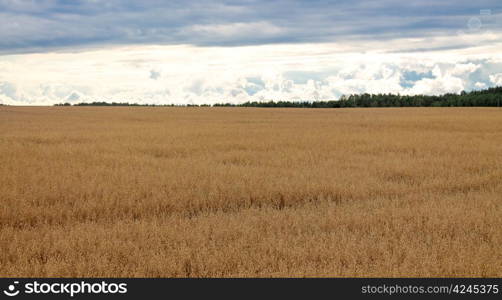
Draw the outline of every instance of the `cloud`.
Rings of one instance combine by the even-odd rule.
[[[483,89],[486,89],[487,87],[487,85],[485,83],[481,82],[476,82],[474,86],[476,87],[474,88],[479,90]]]
[[[492,83],[498,86],[502,86],[502,73],[498,73],[498,74],[491,75],[489,76],[491,83]]]
[[[60,52],[12,55],[0,57],[0,101],[5,104],[28,105],[48,105],[64,102],[80,102],[107,101],[164,104],[195,104],[227,102],[238,103],[249,101],[288,100],[293,101],[338,99],[343,95],[358,93],[440,94],[484,88],[502,84],[502,56],[499,44],[468,49],[443,50],[424,53],[388,53],[388,49],[398,48],[404,41],[393,41],[381,45],[377,43],[364,43],[375,50],[361,52],[359,45],[341,45],[337,43],[294,44],[230,47],[162,46],[137,46],[115,47],[76,52]]]
[[[222,38],[237,37],[244,37],[252,34],[254,35],[258,33],[262,36],[275,36],[281,34],[284,30],[268,22],[258,22],[244,23],[239,22],[235,23],[221,24],[199,25],[195,25],[188,28],[188,34],[197,34],[202,36],[206,36]]]
[[[161,73],[157,71],[153,70],[150,70],[150,79],[156,80],[161,77]]]
[[[409,38],[431,38],[441,36],[456,36],[458,40],[455,47],[467,47],[491,40],[500,40],[502,25],[500,12],[502,5],[498,0],[469,1],[465,0],[452,1],[412,0],[408,1],[386,0],[368,2],[363,0],[341,0],[335,1],[279,0],[275,1],[261,0],[234,1],[212,0],[162,1],[158,0],[144,1],[121,0],[99,1],[84,0],[80,1],[50,0],[30,1],[0,0],[0,53],[45,52],[60,49],[73,50],[77,47],[90,47],[116,45],[169,45],[234,46],[275,44],[351,42],[365,40],[385,40]],[[426,42],[416,45],[416,49],[424,49],[430,46]],[[480,9],[491,9],[491,15],[480,14]],[[436,47],[451,47],[451,44],[441,44]]]
[[[0,82],[0,95],[3,95],[12,99],[16,99],[17,101],[17,91],[16,87],[12,84],[8,82]]]
[[[82,94],[81,93],[77,91],[73,91],[71,94],[66,97],[66,100],[70,102],[77,102],[82,98]]]

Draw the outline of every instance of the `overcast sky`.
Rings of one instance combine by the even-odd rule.
[[[114,1],[0,0],[0,103],[23,105],[53,104],[63,102],[120,101],[147,103],[204,103],[273,100],[317,100],[338,99],[342,94],[361,93],[437,94],[485,88],[502,84],[502,4],[501,0],[455,1],[409,0],[349,1],[300,1],[288,0],[200,1],[196,0],[174,1]]]

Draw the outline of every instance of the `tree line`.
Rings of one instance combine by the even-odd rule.
[[[140,106],[145,107],[143,106],[150,107],[173,107],[177,106],[186,107],[208,107],[212,105],[206,104],[200,104],[202,105],[194,104],[145,104],[125,102],[107,102],[103,101],[95,102],[97,101],[93,102],[84,102],[73,104],[69,103],[69,102],[54,104],[54,106]]]
[[[238,104],[228,103],[218,103],[211,106],[216,107],[285,107],[308,108],[334,108],[357,107],[468,107],[472,106],[499,107],[502,105],[502,87],[496,87],[483,90],[468,92],[464,91],[458,94],[450,93],[436,96],[420,95],[378,94],[358,94],[346,96],[342,96],[339,100],[315,101],[277,101],[259,102],[255,101]],[[173,106],[196,107],[206,107],[211,105],[205,104],[200,105],[194,104],[179,105],[171,104],[164,105],[142,104],[123,102],[92,102],[90,103],[77,103],[72,106]],[[73,104],[68,103],[62,103],[55,106],[70,106]]]

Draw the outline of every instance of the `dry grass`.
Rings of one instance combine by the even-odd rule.
[[[34,108],[0,107],[0,276],[112,276],[211,276],[215,277],[258,276],[502,276],[502,110],[493,108],[327,109],[177,108],[126,108],[66,107]]]

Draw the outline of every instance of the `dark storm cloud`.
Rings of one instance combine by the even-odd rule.
[[[405,37],[420,37],[455,33],[466,28],[470,18],[476,17],[488,19],[483,25],[490,25],[492,31],[497,31],[502,27],[501,23],[493,20],[499,18],[502,4],[499,0],[464,1],[449,1],[414,0],[406,1],[388,0],[372,1],[351,0],[331,1],[258,0],[228,1],[189,0],[185,1],[162,1],[158,0],[142,1],[113,0],[109,1],[94,0],[82,1],[44,0],[0,0],[0,53],[43,51],[71,47],[131,44],[190,44],[204,46],[232,46],[283,43],[318,42],[337,42],[349,40],[386,39]],[[480,9],[490,9],[492,16],[480,16]]]

